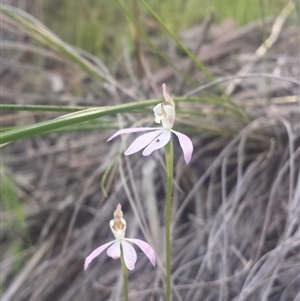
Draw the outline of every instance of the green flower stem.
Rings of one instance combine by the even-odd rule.
[[[124,297],[125,301],[129,301],[128,286],[128,271],[125,263],[123,250],[122,245],[120,246],[121,250],[121,257],[120,255],[122,268],[123,275],[123,279],[124,283],[123,282],[124,293]]]
[[[167,195],[166,199],[165,220],[165,233],[166,255],[166,301],[171,301],[171,224],[172,202],[173,180],[173,165],[174,157],[173,144],[171,139],[165,147],[165,153],[167,172]]]

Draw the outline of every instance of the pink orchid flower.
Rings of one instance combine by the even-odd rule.
[[[122,134],[127,133],[139,132],[144,131],[152,131],[152,132],[144,134],[136,139],[128,148],[125,152],[125,155],[130,155],[139,151],[144,148],[145,148],[142,154],[146,156],[150,155],[153,151],[159,149],[163,147],[170,141],[171,137],[171,133],[173,133],[178,137],[180,145],[183,151],[185,163],[187,164],[190,162],[193,151],[193,146],[192,142],[189,137],[179,132],[172,130],[175,120],[175,104],[173,100],[167,91],[166,85],[164,84],[162,85],[163,91],[163,95],[166,101],[157,105],[153,108],[156,123],[161,123],[163,127],[155,128],[148,127],[140,128],[134,128],[122,129],[118,131],[107,140],[107,142]]]
[[[149,259],[151,263],[155,266],[156,262],[155,254],[151,246],[147,243],[141,240],[137,239],[133,239],[125,238],[126,222],[123,218],[123,213],[121,209],[121,205],[119,203],[116,210],[114,213],[114,219],[110,221],[110,227],[116,239],[101,246],[94,250],[90,255],[86,257],[84,265],[84,270],[86,270],[93,259],[98,256],[107,248],[107,255],[114,259],[120,258],[121,252],[121,246],[124,254],[124,259],[126,266],[129,270],[134,270],[137,258],[137,254],[135,250],[129,242],[133,243],[139,246],[140,248],[145,254]]]

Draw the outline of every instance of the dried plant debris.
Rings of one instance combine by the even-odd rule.
[[[189,102],[188,113],[182,103],[178,103],[178,118],[189,130],[195,149],[191,162],[186,166],[180,152],[176,153],[172,227],[173,243],[173,300],[192,300],[279,301],[299,300],[300,240],[300,176],[299,46],[299,29],[292,25],[284,25],[275,42],[262,57],[257,58],[254,53],[263,44],[257,30],[259,22],[240,28],[230,25],[228,34],[219,35],[216,27],[202,44],[197,57],[206,64],[224,90],[235,79],[239,79],[229,91],[234,103],[245,110],[247,117],[234,120],[230,117],[214,115],[215,105]],[[161,151],[141,161],[141,153],[125,158],[121,152],[131,141],[119,139],[108,146],[105,141],[114,132],[107,130],[85,132],[59,133],[18,141],[3,148],[1,173],[12,180],[2,189],[3,207],[1,214],[1,249],[2,301],[63,301],[122,300],[122,276],[119,264],[106,256],[100,256],[92,262],[87,273],[83,271],[84,258],[96,247],[112,239],[108,224],[117,205],[121,204],[127,220],[127,236],[145,239],[155,248],[157,259],[156,269],[139,253],[136,269],[129,274],[131,300],[163,300],[164,263],[163,222],[165,192],[162,180],[164,169]],[[11,42],[16,50],[0,54],[6,60],[1,72],[4,102],[32,103],[53,103],[69,104],[100,105],[120,102],[123,95],[115,92],[115,87],[97,85],[81,72],[74,74],[74,67],[49,49],[37,48],[26,39],[28,49],[20,51],[17,46],[25,40],[18,39],[14,28],[7,25],[4,48],[9,49]],[[178,79],[171,67],[163,67],[145,73],[137,86],[126,77],[117,78],[132,92],[150,98],[159,84],[165,82],[175,90]],[[220,91],[208,82],[202,74],[189,66],[189,60],[175,51],[177,68],[189,68],[192,81],[185,82],[182,95],[203,96],[202,92],[212,92],[220,100]],[[4,126],[19,125],[46,118],[34,112],[17,113],[11,112],[2,116]],[[138,115],[123,114],[122,121],[138,122]],[[274,21],[266,24],[267,36],[271,34]],[[35,55],[45,56],[45,63],[37,63]],[[191,111],[208,114],[186,118]],[[149,55],[144,61],[146,70],[153,58]],[[13,197],[14,207],[6,205]],[[247,72],[239,73],[246,64]],[[193,80],[199,88],[194,91]],[[193,49],[192,41],[185,42]]]

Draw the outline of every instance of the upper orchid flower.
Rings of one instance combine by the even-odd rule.
[[[151,127],[122,129],[118,131],[107,140],[107,142],[122,134],[136,132],[153,130],[150,133],[144,134],[136,139],[128,148],[125,152],[125,155],[130,155],[139,151],[144,148],[145,148],[142,154],[146,156],[150,155],[153,151],[163,147],[170,141],[171,137],[171,132],[175,134],[178,137],[180,145],[183,151],[184,157],[185,162],[188,164],[191,158],[193,151],[193,146],[190,138],[183,134],[179,132],[172,130],[176,115],[175,112],[175,104],[173,100],[167,91],[166,85],[164,84],[162,85],[163,91],[163,95],[166,101],[157,105],[153,108],[156,123],[161,123],[163,127],[157,128],[149,128]]]
[[[116,210],[114,213],[114,219],[110,221],[110,227],[116,239],[101,246],[94,250],[90,255],[86,257],[84,265],[84,270],[86,270],[93,259],[98,256],[107,248],[107,255],[115,259],[120,257],[121,253],[121,246],[123,251],[124,259],[126,266],[129,270],[134,270],[137,258],[137,254],[135,250],[129,242],[131,242],[139,246],[140,248],[145,254],[149,259],[151,263],[155,266],[156,262],[155,254],[153,250],[149,244],[141,240],[137,239],[131,239],[125,238],[126,222],[123,218],[123,213],[121,209],[121,205],[119,203]]]

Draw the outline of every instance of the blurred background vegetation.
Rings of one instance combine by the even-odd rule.
[[[134,15],[135,13],[140,25],[148,35],[155,37],[163,34],[159,25],[138,1],[132,1],[116,0],[108,2],[105,0],[89,0],[85,1],[77,0],[41,0],[37,2],[43,18],[42,19],[49,28],[64,40],[78,47],[86,50],[98,56],[107,62],[112,62],[114,57],[122,51],[122,39],[125,38],[132,42],[133,32],[132,26],[128,23],[120,2]],[[216,21],[219,22],[227,18],[231,18],[239,25],[243,25],[254,20],[263,19],[268,16],[276,16],[288,1],[284,0],[211,0],[149,0],[147,2],[159,15],[170,30],[175,33],[190,26],[201,23],[208,12],[214,12]]]

